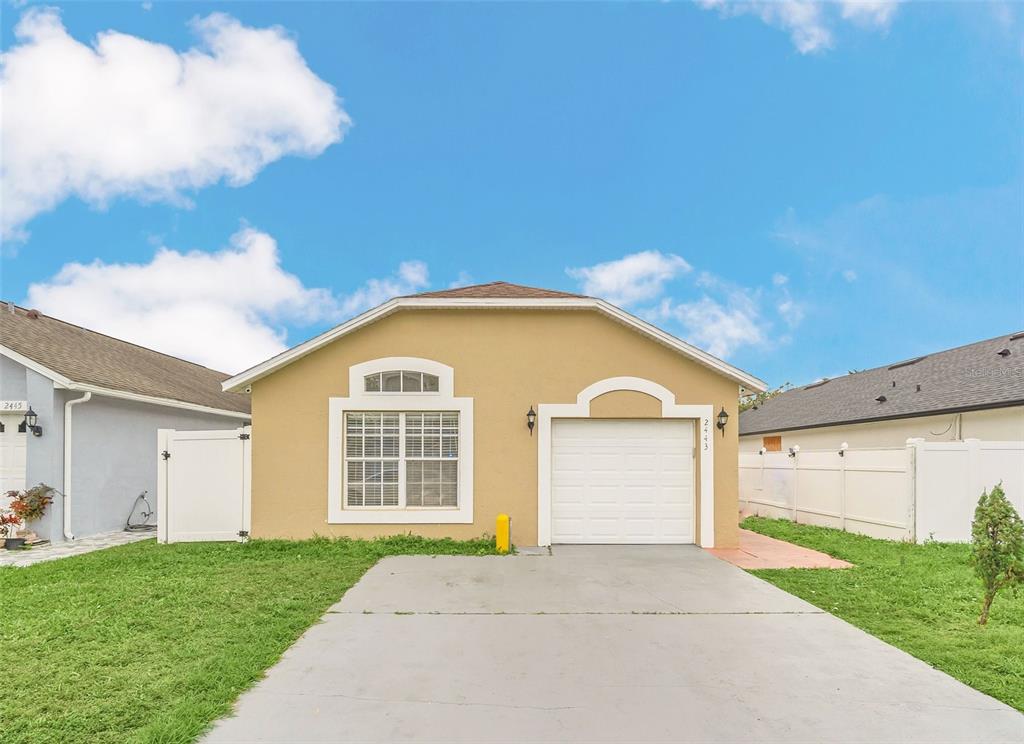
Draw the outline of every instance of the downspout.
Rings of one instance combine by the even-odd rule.
[[[64,447],[63,512],[63,534],[65,539],[73,541],[75,537],[71,530],[71,503],[72,487],[71,476],[72,454],[72,407],[77,404],[88,402],[92,396],[92,392],[85,392],[81,397],[66,401],[64,415]]]

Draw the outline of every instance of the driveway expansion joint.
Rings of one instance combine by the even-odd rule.
[[[726,615],[732,616],[767,615],[821,615],[828,614],[823,610],[817,609],[802,611],[686,611],[681,610],[665,611],[535,611],[410,611],[335,610],[331,609],[324,613],[330,615],[436,616],[586,616],[601,615],[624,616],[710,616]]]
[[[362,696],[333,692],[300,693],[292,692],[275,692],[275,695],[281,696],[329,698],[338,698],[363,702],[398,704],[438,705],[451,706],[496,708],[518,710],[552,711],[575,710],[580,706],[548,706],[522,705],[465,701],[428,700],[385,697]]]

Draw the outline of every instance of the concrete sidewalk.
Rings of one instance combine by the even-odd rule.
[[[20,550],[0,550],[0,566],[24,567],[40,563],[83,554],[149,539],[155,539],[156,531],[142,532],[119,531],[103,533],[71,541],[56,543]]]
[[[427,742],[862,742],[1019,742],[1024,740],[1024,716],[826,613],[694,547],[556,547],[551,557],[397,557],[383,560],[289,650],[261,683],[240,698],[235,716],[218,722],[206,742],[422,741]]]

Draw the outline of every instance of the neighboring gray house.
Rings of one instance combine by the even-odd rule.
[[[57,542],[122,529],[139,494],[144,490],[156,510],[157,430],[163,428],[187,430],[232,429],[249,422],[249,396],[223,392],[220,384],[228,375],[38,313],[0,302],[0,507],[7,504],[2,494],[44,482],[60,492],[45,518],[32,528],[41,537]],[[26,418],[29,409],[37,416],[34,428]]]
[[[785,451],[796,445],[803,450],[837,450],[844,443],[853,448],[902,447],[909,438],[922,438],[928,441],[960,441],[971,438],[986,441],[1024,441],[1024,333],[1018,332],[814,383],[787,391],[739,415],[740,452]]]

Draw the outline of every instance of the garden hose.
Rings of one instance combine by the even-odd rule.
[[[154,512],[146,497],[148,492],[143,490],[136,499],[129,513],[125,526],[125,531],[134,532],[139,532],[152,531],[156,530],[157,526],[149,523],[149,519],[153,516]],[[144,509],[139,510],[139,515],[142,519],[142,522],[132,523],[132,518],[139,506],[140,501],[146,505]]]

